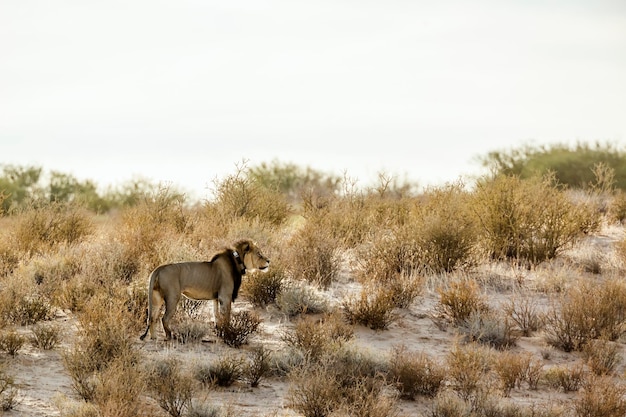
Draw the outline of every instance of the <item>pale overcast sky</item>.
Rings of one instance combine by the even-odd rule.
[[[381,171],[401,175],[426,186],[453,180],[480,170],[474,159],[492,150],[509,149],[528,142],[538,144],[600,140],[626,145],[626,0],[421,1],[417,0],[251,0],[247,1],[177,0],[1,0],[0,5],[0,164],[32,164],[93,180],[102,185],[122,182],[138,177],[174,183],[202,197],[213,179],[233,172],[243,158],[253,165],[275,159],[338,174],[345,172],[367,184]]]

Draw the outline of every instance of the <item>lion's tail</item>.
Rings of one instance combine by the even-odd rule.
[[[140,340],[144,340],[149,333],[152,321],[153,299],[153,292],[155,285],[155,283],[158,277],[158,273],[159,267],[151,273],[149,278],[148,295],[147,321],[147,327],[144,333],[140,336]]]

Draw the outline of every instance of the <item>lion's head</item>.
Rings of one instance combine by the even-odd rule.
[[[236,243],[235,248],[244,256],[242,256],[244,264],[247,270],[253,271],[256,270],[265,270],[269,267],[270,261],[261,251],[258,247],[256,243],[250,240],[243,240]]]

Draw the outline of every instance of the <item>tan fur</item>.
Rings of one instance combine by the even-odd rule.
[[[242,240],[235,243],[232,248],[228,248],[218,252],[209,262],[186,262],[160,265],[150,275],[148,293],[148,324],[145,333],[139,338],[143,340],[150,332],[150,338],[155,339],[155,329],[162,305],[165,304],[165,311],[162,321],[167,340],[171,339],[172,334],[169,323],[174,314],[181,295],[194,300],[214,300],[214,311],[216,323],[222,321],[229,324],[231,304],[237,296],[243,273],[250,271],[268,269],[270,261],[261,252],[255,243],[249,240]],[[240,260],[234,255],[235,250]],[[242,266],[246,267],[242,274]]]

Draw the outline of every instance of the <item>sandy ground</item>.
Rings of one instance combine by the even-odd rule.
[[[4,353],[0,353],[0,360],[19,386],[18,405],[4,416],[60,416],[59,404],[80,400],[71,388],[71,380],[63,368],[62,351],[70,346],[76,327],[76,320],[68,313],[59,313],[55,320],[62,328],[63,342],[52,351],[43,351],[26,343],[17,356],[11,357]],[[408,309],[398,310],[399,318],[388,330],[376,331],[360,326],[355,326],[355,337],[352,343],[377,355],[388,355],[393,347],[401,344],[412,350],[425,352],[435,359],[442,361],[459,337],[453,327],[441,328],[432,319],[437,302],[436,281],[425,284],[425,291]],[[137,342],[136,347],[146,354],[177,357],[188,363],[203,361],[229,353],[241,353],[253,346],[261,343],[273,350],[279,350],[282,345],[280,334],[292,323],[273,307],[255,310],[263,320],[261,330],[250,340],[250,345],[241,349],[229,348],[219,341],[188,344],[184,345],[159,341]],[[199,399],[229,409],[235,416],[294,416],[299,414],[286,407],[287,381],[279,378],[264,379],[258,388],[250,388],[242,384],[223,389],[207,390],[200,393]],[[540,271],[513,270],[501,265],[492,265],[473,271],[485,282],[486,294],[491,306],[495,306],[510,296],[520,283],[530,288],[547,274]],[[513,350],[519,352],[530,352],[534,357],[543,361],[544,367],[574,363],[580,360],[580,353],[565,353],[547,347],[540,333],[529,337],[521,337]],[[541,386],[539,390],[515,389],[507,400],[527,404],[565,404],[572,401],[575,395]],[[614,227],[590,238],[576,250],[566,255],[573,259],[586,256],[588,250],[610,259],[611,243],[624,238],[624,229]],[[352,281],[349,270],[345,270],[341,277],[324,295],[332,303],[337,303],[345,296],[359,290],[359,285]],[[414,401],[399,400],[401,415],[422,416],[433,401],[425,398],[418,398]],[[254,309],[244,299],[236,302],[234,309]],[[534,292],[539,302],[547,306],[548,296],[540,292]],[[617,370],[618,375],[624,375],[624,360]],[[29,328],[18,328],[24,335],[29,334]],[[544,358],[546,350],[550,351],[549,359]],[[212,319],[209,312],[206,319]]]

